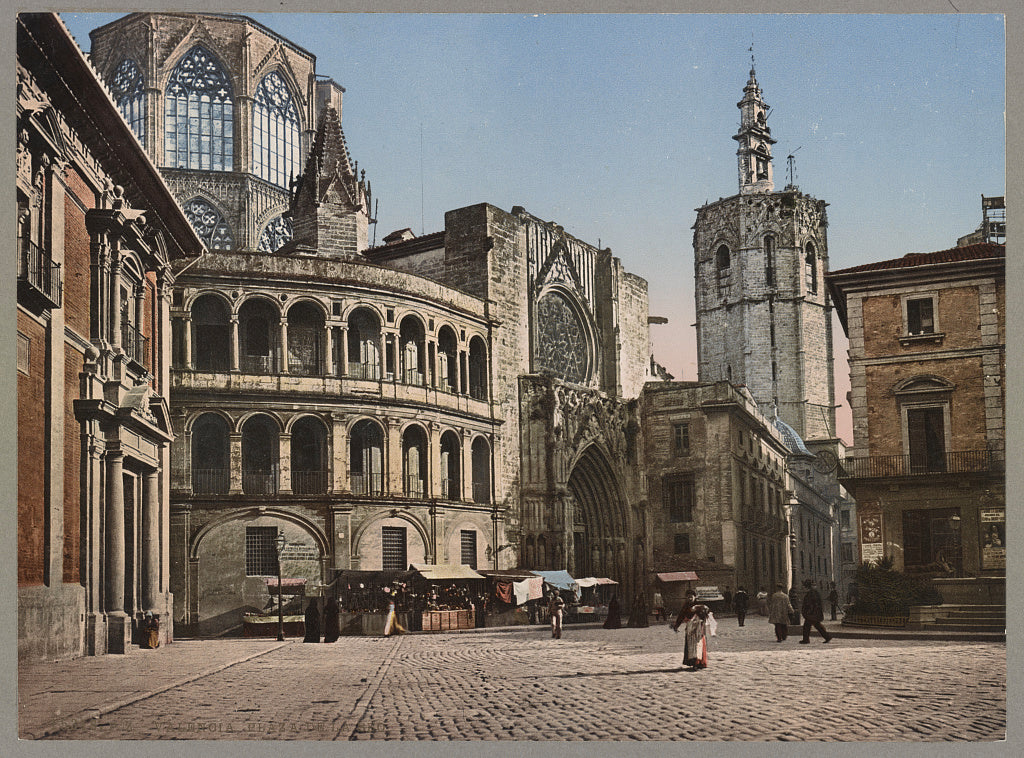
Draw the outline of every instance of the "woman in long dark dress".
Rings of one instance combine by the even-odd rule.
[[[336,598],[332,596],[327,599],[324,610],[324,637],[323,642],[328,643],[332,643],[336,641],[340,635],[340,631],[339,618],[340,608]]]
[[[304,642],[320,642],[320,613],[315,599],[311,599],[305,613],[305,631]]]
[[[605,629],[616,629],[621,628],[620,608],[616,595],[609,601],[607,617],[603,625]]]

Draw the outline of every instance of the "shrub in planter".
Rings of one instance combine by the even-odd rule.
[[[928,579],[912,577],[893,569],[893,560],[887,557],[876,563],[862,563],[856,573],[858,596],[851,610],[856,614],[891,616],[908,616],[910,606],[919,605],[937,605],[943,602],[941,595]]]

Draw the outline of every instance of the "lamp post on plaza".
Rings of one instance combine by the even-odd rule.
[[[958,513],[954,513],[950,518],[950,522],[954,538],[955,560],[955,576],[959,579],[962,575],[962,555],[961,532],[961,518]]]
[[[281,558],[286,540],[284,534],[279,530],[276,540],[277,572],[278,584],[278,632],[277,641],[285,641],[283,622],[283,595],[281,563]]]

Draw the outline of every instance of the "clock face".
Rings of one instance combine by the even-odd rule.
[[[823,450],[817,454],[813,463],[814,469],[821,473],[827,473],[833,471],[838,465],[838,459],[835,453],[829,450]]]

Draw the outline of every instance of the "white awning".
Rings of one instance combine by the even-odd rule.
[[[463,565],[433,564],[411,564],[410,569],[415,571],[420,574],[423,578],[430,580],[482,579],[485,578],[470,567]]]
[[[588,577],[575,580],[580,587],[588,587],[602,585],[617,585],[618,582],[607,578],[591,577]]]

